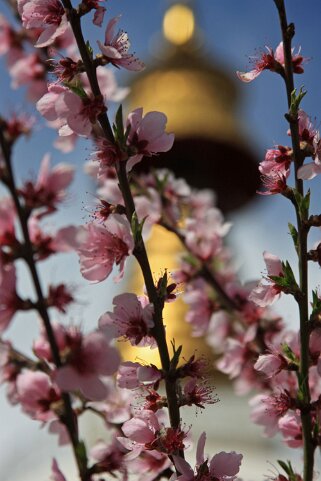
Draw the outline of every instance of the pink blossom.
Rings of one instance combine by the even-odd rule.
[[[239,471],[241,462],[243,456],[233,451],[229,453],[221,452],[213,456],[211,460],[205,460],[204,451],[206,436],[205,432],[203,432],[198,441],[197,447],[195,471],[187,461],[175,455],[173,456],[176,468],[182,474],[176,478],[180,481],[195,481],[197,480],[204,481],[208,479],[215,479],[219,481],[230,481],[234,480]]]
[[[165,132],[165,128],[167,121],[166,115],[160,112],[153,111],[148,113],[143,117],[143,108],[138,108],[129,114],[126,123],[126,129],[130,128],[127,140],[127,145],[130,152],[130,157],[127,163],[127,167],[128,171],[145,156],[149,157],[160,152],[166,152],[171,149],[174,141],[174,134],[168,134]]]
[[[304,180],[310,180],[321,173],[321,142],[320,135],[319,131],[314,131],[313,127],[311,127],[312,130],[310,136],[310,140],[313,136],[312,145],[312,154],[313,162],[302,165],[298,170],[297,178]]]
[[[108,445],[103,441],[96,443],[92,449],[91,447],[90,453],[91,457],[95,460],[98,466],[105,472],[110,473],[113,477],[120,472],[124,476],[121,478],[125,481],[127,478],[127,472],[128,470],[124,458],[125,450],[123,446],[119,443],[115,437],[112,438],[112,443]]]
[[[273,303],[279,298],[281,294],[281,290],[276,285],[268,276],[276,276],[283,277],[283,268],[280,259],[276,256],[265,251],[264,251],[263,255],[267,269],[267,274],[268,278],[261,281],[252,291],[249,296],[249,300],[253,302],[261,307],[265,307]]]
[[[74,296],[73,298],[72,291],[64,284],[62,283],[55,286],[49,285],[48,289],[47,302],[48,307],[55,307],[59,312],[66,313],[66,309],[69,304],[75,301]]]
[[[102,376],[110,376],[117,370],[120,360],[119,353],[115,348],[110,346],[111,339],[109,334],[102,330],[98,330],[86,335],[76,334],[70,346],[70,351],[67,356],[64,366],[58,369],[56,375],[55,380],[62,391],[71,391],[80,390],[86,398],[94,400],[101,400],[105,398],[107,394],[107,388],[101,379]]]
[[[125,293],[117,296],[113,300],[114,308],[113,312],[108,312],[101,316],[99,322],[100,328],[106,325],[113,326],[116,328],[117,337],[122,337],[127,340],[129,340],[132,345],[156,347],[155,338],[151,335],[150,330],[154,327],[153,314],[153,306],[145,296],[138,297],[134,294],[129,294]]]
[[[52,383],[48,375],[42,372],[35,372],[28,370],[26,370],[17,377],[17,392],[19,401],[24,412],[30,415],[33,419],[37,419],[45,422],[57,417],[54,411],[55,407],[62,400],[60,392],[57,386]]]
[[[202,278],[198,278],[194,281],[189,283],[183,296],[184,302],[190,307],[186,315],[186,321],[192,325],[193,332],[193,336],[198,337],[204,335],[207,331],[209,322],[213,312],[215,309],[215,304],[210,297],[207,283]]]
[[[203,409],[205,408],[204,404],[215,404],[219,400],[213,392],[213,387],[209,385],[204,382],[199,382],[196,378],[192,378],[185,384],[184,389],[184,404],[191,406],[194,405]]]
[[[315,137],[318,133],[317,129],[316,129],[307,113],[301,109],[298,112],[298,126],[300,141],[312,145]]]
[[[47,214],[56,211],[56,205],[64,200],[66,196],[66,189],[72,181],[74,174],[74,169],[71,165],[63,164],[57,164],[54,168],[50,169],[50,155],[46,154],[43,158],[40,167],[37,181],[35,184],[30,181],[25,183],[20,192],[24,197],[27,206],[31,209],[46,207],[45,212],[42,212],[41,215]]]
[[[16,211],[12,199],[8,197],[4,197],[6,198],[1,198],[0,209],[0,246],[8,246],[14,248],[17,242],[15,232],[15,227]]]
[[[168,468],[171,467],[172,463],[168,456],[165,454],[155,450],[148,451],[143,451],[140,456],[126,463],[130,470],[134,473],[138,475],[137,481],[152,481],[156,478],[158,478],[161,473]]]
[[[37,103],[37,110],[49,121],[56,121],[59,135],[68,137],[73,133],[82,136],[89,136],[96,121],[98,116],[106,110],[104,103],[103,98],[92,98],[89,96],[82,98],[67,88],[56,84],[52,84],[48,86],[48,91]]]
[[[78,246],[77,250],[80,258],[80,269],[83,276],[88,280],[95,282],[99,282],[107,278],[111,273],[114,264],[119,265],[120,275],[114,280],[119,281],[123,276],[125,260],[132,252],[134,247],[134,243],[127,219],[118,214],[113,214],[103,223],[92,222],[79,229],[76,239]]]
[[[271,48],[266,46],[267,53],[263,52],[261,53],[260,57],[254,57],[251,59],[254,64],[254,69],[248,72],[237,72],[238,78],[244,82],[250,82],[260,75],[262,71],[267,70],[280,73],[283,71],[282,67],[284,67],[284,57],[283,42],[280,42],[275,51],[275,53]],[[300,74],[304,72],[302,64],[305,59],[300,55],[300,48],[297,54],[294,53],[294,47],[292,50],[292,61],[293,69],[294,73]]]
[[[186,220],[186,234],[185,236],[186,244],[193,254],[194,254],[204,261],[207,261],[219,253],[222,247],[222,237],[226,235],[231,227],[231,223],[224,223],[223,217],[220,211],[215,208],[211,208],[206,213],[202,219],[192,219],[190,218]]]
[[[105,383],[107,387],[107,397],[102,401],[89,402],[88,406],[94,408],[98,412],[102,414],[108,426],[109,425],[121,424],[123,423],[131,418],[133,414],[133,404],[134,400],[132,392],[126,389],[121,389],[116,386],[113,378],[106,378]]]
[[[58,436],[58,444],[59,446],[63,446],[69,443],[70,442],[70,438],[67,430],[65,425],[55,418],[54,420],[50,422],[49,427],[48,429],[49,433],[54,434]]]
[[[51,255],[60,252],[67,252],[73,249],[70,243],[70,237],[73,237],[76,230],[76,228],[72,226],[61,228],[55,233],[46,233],[41,229],[39,221],[37,217],[34,215],[29,218],[28,223],[29,235],[35,251],[35,257],[38,261],[46,259]]]
[[[23,54],[10,65],[9,72],[12,78],[11,88],[16,89],[23,85],[27,85],[27,96],[32,101],[38,101],[42,95],[44,95],[46,91],[46,86],[45,75],[46,71],[43,63],[37,54],[29,53],[31,54]]]
[[[148,410],[144,410],[133,418],[123,424],[122,430],[126,437],[119,437],[118,439],[124,447],[131,451],[126,457],[129,460],[135,459],[143,450],[157,450],[169,454],[184,448],[185,447],[183,441],[187,434],[179,429],[167,428],[162,427],[157,416],[153,411]]]
[[[23,302],[18,296],[16,292],[16,270],[14,264],[3,265],[2,261],[0,261],[0,333],[7,329],[13,317],[19,308],[23,308]]]
[[[14,46],[15,40],[15,32],[7,21],[4,15],[0,14],[0,56],[8,53],[10,49]]]
[[[75,326],[64,327],[63,325],[54,323],[53,328],[54,334],[58,349],[63,363],[63,367],[59,368],[56,373],[55,380],[61,390],[71,391],[76,390],[80,390],[87,399],[98,400],[102,400],[108,395],[108,388],[106,384],[102,382],[101,377],[112,375],[117,370],[120,360],[118,351],[110,345],[114,333],[110,330],[102,329],[95,331],[85,335]],[[51,349],[45,331],[42,329],[40,338],[34,342],[33,350],[38,357],[51,363],[53,362]]]
[[[144,64],[136,57],[128,52],[130,45],[127,33],[121,30],[116,35],[114,32],[114,28],[120,18],[120,16],[111,19],[108,24],[105,33],[105,40],[103,45],[100,41],[97,42],[100,49],[105,58],[116,67],[122,67],[129,70],[140,71],[144,69]]]
[[[292,414],[288,413],[280,419],[278,425],[281,432],[284,438],[284,442],[290,447],[295,448],[301,447],[303,444],[302,435],[302,431],[301,422],[299,414],[295,413]]]
[[[277,395],[272,395],[260,394],[251,399],[249,403],[251,407],[251,420],[255,423],[264,426],[264,432],[266,436],[270,437],[275,435],[279,429],[279,421],[281,417],[285,415],[292,406],[292,401],[287,392],[282,392]]]
[[[7,341],[5,342],[0,339],[0,385],[6,383],[7,383],[7,398],[11,404],[18,404],[18,397],[16,384],[16,380],[22,368],[12,359],[12,348],[11,343]]]
[[[229,375],[230,378],[235,378],[240,374],[243,367],[245,353],[246,351],[245,347],[242,342],[236,339],[228,338],[227,341],[224,352],[224,356],[217,362],[217,366],[219,370]]]
[[[113,70],[104,66],[98,66],[96,70],[97,78],[101,92],[104,97],[107,101],[117,102],[121,102],[129,93],[130,89],[126,87],[120,87],[118,84]],[[91,89],[89,81],[87,75],[84,73],[80,75],[82,84],[88,96],[90,95]]]
[[[117,375],[117,383],[120,388],[133,389],[140,387],[144,385],[153,385],[159,381],[162,377],[161,373],[154,365],[148,366],[144,366],[136,362],[132,362],[128,361],[120,364]]]
[[[66,481],[66,479],[60,470],[57,462],[56,459],[53,459],[51,468],[52,472],[51,477],[51,481]]]
[[[56,38],[64,33],[68,27],[68,23],[64,8],[59,0],[18,0],[18,10],[22,18],[23,26],[27,29],[44,29],[40,35],[35,45],[37,47],[44,47],[53,43]]]
[[[276,354],[263,354],[265,355],[260,355],[255,364],[254,365],[254,369],[255,369],[264,373],[267,377],[271,377],[278,373],[284,366],[284,360]]]

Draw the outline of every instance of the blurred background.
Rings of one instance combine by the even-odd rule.
[[[126,109],[144,106],[145,110],[162,109],[169,117],[168,128],[177,134],[176,150],[166,161],[198,186],[215,187],[220,205],[233,225],[228,241],[235,254],[235,262],[244,281],[258,279],[264,269],[262,253],[265,249],[295,264],[295,258],[287,226],[288,221],[295,222],[290,203],[279,196],[259,196],[255,194],[258,184],[255,164],[264,158],[265,150],[276,144],[288,145],[285,90],[281,77],[266,71],[250,85],[240,83],[234,72],[249,70],[249,57],[259,53],[267,46],[275,48],[281,39],[274,1],[241,0],[199,0],[180,2],[165,0],[108,0],[105,21],[121,13],[120,28],[127,31],[136,55],[145,62],[147,69],[143,74],[115,71],[119,84],[131,88]],[[220,401],[196,418],[192,407],[182,415],[187,425],[193,424],[194,441],[205,428],[208,432],[207,452],[211,454],[223,450],[236,450],[245,454],[240,475],[243,479],[263,479],[280,458],[296,460],[300,470],[300,454],[284,448],[278,440],[263,440],[261,429],[250,424],[247,399],[235,397],[227,381],[214,381]],[[56,456],[68,480],[75,479],[73,461],[69,448],[57,448],[55,439],[19,411],[19,407],[8,406],[4,389],[0,389],[1,434],[0,481],[40,481],[49,479],[51,457]],[[80,167],[89,158],[90,145],[82,139],[71,154],[63,155],[52,146],[56,134],[39,119],[33,137],[16,145],[14,161],[17,178],[23,180],[35,175],[45,152],[51,152],[53,163],[64,161],[74,163],[79,168],[69,198],[61,212],[53,217],[55,225],[84,222],[94,201],[95,188]],[[302,105],[318,126],[321,115],[320,75],[321,71],[320,38],[321,6],[319,0],[292,0],[287,2],[288,20],[295,22],[296,34],[292,45],[302,48],[302,55],[307,58],[304,75],[296,76],[296,87],[304,86],[308,92]],[[80,304],[70,310],[69,319],[75,323],[81,323],[85,330],[94,328],[101,313],[111,308],[112,299],[117,289],[125,290],[128,280],[115,287],[111,278],[103,283],[91,286],[81,278],[77,258],[61,256],[42,263],[41,270],[44,286],[51,280],[69,282],[73,285]],[[38,332],[38,322],[35,315],[17,316],[4,337],[15,339],[16,346],[28,352]],[[23,89],[10,91],[10,79],[2,61],[0,81],[0,111],[3,116],[18,108],[33,111],[26,100]],[[294,303],[286,297],[275,307],[294,329],[298,321]],[[311,181],[313,214],[320,214],[320,182],[318,178]],[[91,419],[84,423],[85,438],[92,444],[102,433]],[[86,21],[86,31],[93,47],[98,39],[103,40],[104,32]],[[30,288],[27,277],[21,277],[19,289],[27,294]],[[312,285],[319,285],[320,269],[312,270]],[[11,15],[6,3],[1,2],[2,14]],[[310,245],[321,236],[316,230]],[[110,104],[111,119],[117,106]],[[171,265],[167,265],[155,266],[155,270]],[[207,154],[215,150],[215,157]]]

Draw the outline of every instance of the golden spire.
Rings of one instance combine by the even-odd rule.
[[[164,36],[167,40],[176,45],[182,45],[190,41],[194,35],[195,27],[195,21],[194,14],[191,8],[184,4],[178,3],[170,7],[166,12],[163,21],[163,30]]]

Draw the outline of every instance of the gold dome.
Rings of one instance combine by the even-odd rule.
[[[128,110],[143,106],[145,112],[155,110],[163,112],[168,116],[167,131],[175,133],[175,142],[172,150],[152,160],[153,167],[168,167],[178,175],[184,177],[192,185],[198,188],[213,188],[218,195],[219,207],[226,211],[238,208],[253,198],[259,185],[259,178],[255,158],[248,148],[236,114],[238,95],[235,82],[221,69],[212,62],[202,45],[200,32],[196,25],[192,9],[184,4],[174,4],[165,14],[163,28],[164,36],[162,42],[164,46],[157,61],[142,73],[136,76],[131,85],[131,91],[128,101]],[[138,165],[138,169],[147,169],[150,162],[149,158],[147,162]]]

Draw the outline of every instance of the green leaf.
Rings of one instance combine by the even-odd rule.
[[[171,342],[173,349],[173,351],[174,353],[170,363],[171,365],[171,369],[176,369],[177,365],[178,365],[181,353],[183,348],[181,344],[176,350],[175,344],[175,340],[171,341]]]
[[[93,50],[91,46],[89,41],[87,41],[86,44],[86,48],[91,60],[93,60]]]
[[[298,253],[298,234],[297,230],[293,224],[289,223],[288,222],[289,231],[294,243],[295,248]]]
[[[79,82],[75,83],[68,82],[64,82],[64,85],[70,89],[70,90],[81,98],[83,99],[87,99],[88,97],[83,87]]]
[[[290,347],[287,343],[282,343],[281,346],[282,352],[288,360],[297,365],[299,364],[299,360],[294,353]]]
[[[135,243],[140,241],[142,237],[142,232],[144,224],[146,220],[147,216],[143,218],[144,219],[140,222],[139,222],[136,211],[135,211],[132,216],[131,223],[131,228],[133,235]]]
[[[300,104],[305,95],[306,95],[307,91],[303,90],[304,89],[303,85],[302,88],[301,86],[299,92],[297,95],[297,91],[295,88],[291,93],[291,99],[289,112],[291,116],[296,116],[300,107]]]
[[[298,207],[299,212],[301,219],[307,219],[309,214],[310,200],[310,188],[304,198],[297,190],[298,189],[293,189],[293,193],[295,198],[296,203]]]
[[[318,316],[321,312],[321,299],[319,298],[317,290],[313,291],[312,292],[312,312],[310,318],[310,320],[312,320]]]
[[[83,469],[84,473],[87,468],[88,461],[85,444],[84,443],[83,441],[79,441],[76,447],[76,455],[78,460],[79,460],[82,467],[82,471]]]
[[[113,128],[115,136],[115,139],[122,148],[125,144],[124,126],[123,121],[123,117],[122,104],[120,104],[115,116],[115,123],[113,124]]]
[[[285,464],[285,462],[281,460],[277,460],[277,461],[280,466],[286,473],[287,474],[289,474],[288,470],[288,466],[286,462]]]

